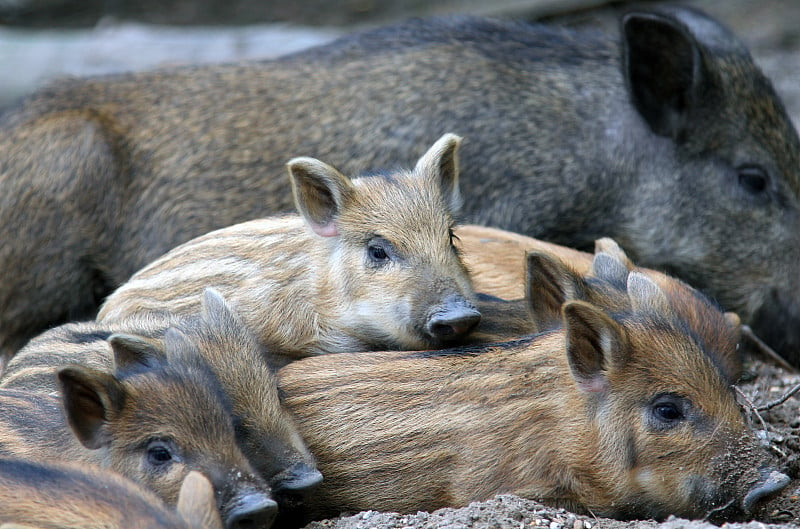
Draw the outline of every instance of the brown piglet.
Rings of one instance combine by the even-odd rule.
[[[165,338],[165,354],[153,350],[151,343],[132,335],[114,334],[108,341],[113,349],[114,372],[73,364],[57,369],[58,392],[54,395],[41,392],[0,389],[0,454],[36,461],[77,461],[96,464],[119,473],[151,490],[167,504],[176,505],[181,485],[189,472],[196,470],[208,478],[215,492],[217,506],[227,529],[238,529],[255,525],[268,527],[275,518],[277,507],[267,483],[259,476],[238,447],[231,407],[212,371],[199,355],[194,344],[177,329],[168,329]]]
[[[738,335],[723,312],[700,300],[699,293],[680,301],[645,274],[622,267],[618,257],[602,251],[595,259],[598,269],[613,263],[594,280],[617,292],[606,309],[584,300],[568,300],[561,307],[561,327],[514,341],[433,351],[330,355],[296,361],[279,370],[280,388],[325,479],[306,512],[309,519],[349,510],[383,510],[403,512],[461,506],[505,492],[595,514],[621,518],[735,516],[751,511],[761,498],[785,486],[789,478],[771,467],[745,420],[728,379],[716,359],[733,355]],[[690,332],[698,315],[703,315],[703,335]],[[627,298],[626,304],[615,301],[621,291]]]
[[[104,301],[97,320],[111,322],[150,311],[185,315],[197,311],[202,290],[213,286],[232,304],[263,345],[290,358],[358,350],[435,348],[464,335],[478,323],[481,315],[475,307],[468,274],[453,244],[453,216],[460,204],[457,153],[460,137],[446,133],[421,157],[413,170],[349,179],[330,166],[312,158],[296,158],[287,163],[298,214],[251,221],[218,230],[178,246],[140,271]]]
[[[176,509],[169,508],[150,491],[114,472],[91,465],[71,463],[46,463],[7,458],[0,459],[0,528],[8,529],[222,529],[223,525],[216,507],[213,488],[207,478],[195,471],[189,472],[184,479],[180,490]]]

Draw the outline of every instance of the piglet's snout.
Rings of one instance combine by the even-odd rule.
[[[446,299],[444,303],[432,311],[427,321],[426,330],[430,337],[442,341],[455,339],[467,334],[480,322],[481,314],[471,302],[460,296],[453,296]]]
[[[747,513],[752,513],[757,504],[763,499],[784,489],[790,483],[790,478],[786,475],[780,472],[773,470],[764,470],[762,473],[762,479],[754,485],[747,493],[742,501],[742,508]]]

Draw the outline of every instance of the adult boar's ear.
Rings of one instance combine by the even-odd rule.
[[[568,301],[563,308],[564,325],[566,332],[566,350],[571,372],[580,390],[587,393],[604,393],[608,388],[608,374],[610,370],[621,367],[625,361],[627,353],[627,341],[620,326],[603,311],[591,304],[581,301]]]
[[[684,136],[694,109],[698,106],[707,78],[699,45],[686,26],[676,19],[665,14],[651,12],[643,13],[631,12],[622,17],[623,51],[623,71],[632,102],[654,133],[680,141]]]
[[[418,161],[414,170],[416,174],[433,178],[440,187],[445,204],[451,213],[456,213],[461,209],[462,201],[459,186],[459,168],[457,152],[462,138],[452,133],[445,133]]]
[[[57,376],[62,396],[62,402],[66,418],[76,437],[86,448],[97,449],[107,446],[112,441],[108,423],[121,411],[124,399],[124,390],[119,382],[112,375],[97,370],[76,365],[72,365],[59,370]]]
[[[319,235],[325,237],[337,236],[338,232],[335,221],[342,211],[354,191],[352,181],[334,168],[316,159],[307,157],[300,157],[290,160],[287,164],[295,204],[298,211],[312,230]]]
[[[582,277],[570,267],[557,258],[535,251],[531,251],[526,254],[526,298],[530,315],[539,331],[555,328],[561,323],[562,315],[562,305],[569,300],[585,299],[585,283]]]

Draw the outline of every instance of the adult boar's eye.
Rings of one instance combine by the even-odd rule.
[[[755,165],[744,165],[737,168],[738,180],[741,187],[751,194],[757,195],[765,191],[768,186],[768,177],[767,173],[762,167]]]

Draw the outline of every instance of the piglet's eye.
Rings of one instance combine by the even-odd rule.
[[[683,416],[682,412],[672,403],[664,403],[666,404],[661,404],[654,407],[654,414],[660,419],[664,421],[675,421],[680,420]]]
[[[154,440],[149,443],[146,450],[146,456],[149,464],[155,467],[162,467],[170,463],[175,459],[173,450],[169,442],[158,440]]]
[[[688,411],[691,409],[691,403],[685,398],[672,394],[662,394],[653,399],[647,407],[646,420],[650,427],[656,430],[668,430],[680,424],[686,420]]]
[[[378,236],[376,236],[368,241],[366,251],[369,263],[373,266],[378,266],[386,264],[390,262],[394,255],[393,249],[391,243],[387,240]]]
[[[369,246],[369,252],[370,258],[375,261],[380,261],[384,260],[388,258],[385,249],[379,246]]]

